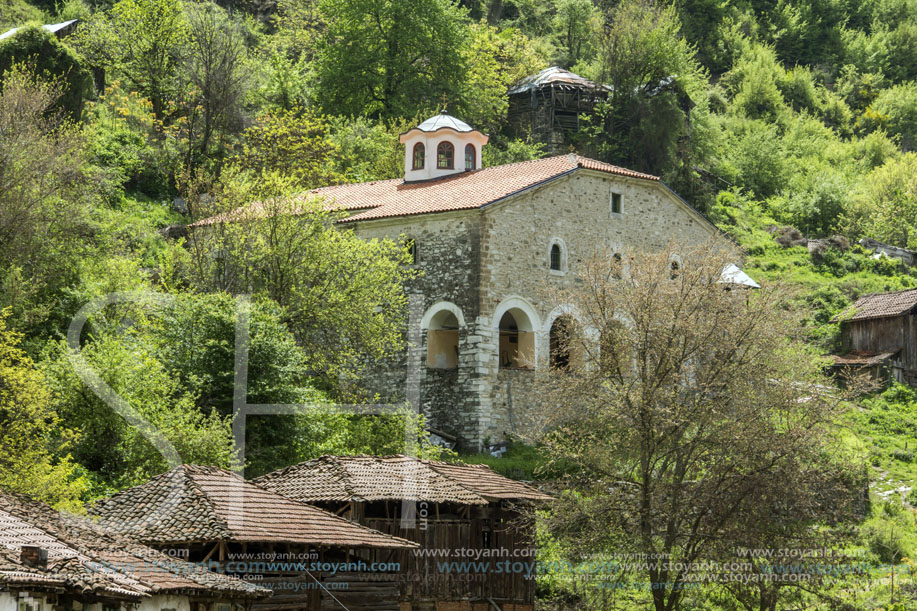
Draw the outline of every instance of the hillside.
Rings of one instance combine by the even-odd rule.
[[[385,357],[399,342],[409,248],[396,242],[366,243],[326,231],[332,215],[316,209],[310,220],[258,229],[229,229],[218,244],[191,246],[184,224],[258,200],[271,201],[315,187],[400,177],[404,154],[397,135],[443,108],[489,134],[485,166],[544,157],[545,145],[509,129],[507,89],[524,77],[556,64],[609,87],[607,100],[564,145],[583,155],[657,175],[744,248],[746,273],[765,284],[779,284],[799,313],[812,359],[838,349],[838,328],[829,321],[862,294],[917,287],[917,270],[862,249],[862,237],[917,250],[917,0],[416,0],[220,0],[68,0],[62,3],[7,0],[0,4],[0,30],[22,28],[0,42],[0,372],[14,390],[0,397],[0,423],[18,423],[0,462],[0,484],[70,509],[166,470],[165,460],[147,440],[89,392],[72,366],[65,340],[69,323],[84,304],[114,292],[152,291],[168,306],[155,314],[127,302],[90,315],[80,341],[86,360],[151,423],[184,461],[230,466],[236,294],[252,292],[251,402],[329,404],[370,402],[356,375],[365,361]],[[917,391],[897,385],[853,400],[841,420],[836,453],[858,457],[868,470],[870,504],[857,522],[845,525],[841,548],[864,554],[872,578],[845,577],[819,593],[796,593],[779,608],[908,609],[917,605],[917,587],[907,583],[893,605],[887,563],[909,572],[917,549]],[[315,416],[257,420],[248,430],[253,474],[325,453],[397,453],[416,442],[424,456],[441,456],[416,417],[406,440],[400,418],[363,420],[328,410]],[[543,601],[559,608],[609,608],[607,591],[586,588],[569,576],[547,574],[540,583]],[[540,449],[519,443],[502,459],[470,455],[516,478],[544,477]],[[689,597],[692,608],[737,609],[735,600],[714,587]],[[545,558],[563,560],[580,554],[544,534]],[[76,31],[60,40],[39,25],[80,18]],[[315,265],[290,264],[303,251]],[[637,595],[621,605],[647,603]]]

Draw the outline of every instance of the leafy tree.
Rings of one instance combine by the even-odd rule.
[[[594,54],[593,41],[598,24],[599,13],[593,4],[592,0],[557,0],[555,7],[556,11],[553,21],[553,27],[558,49],[562,51],[560,62],[563,66],[571,67],[583,60],[591,59]]]
[[[625,0],[607,15],[608,24],[600,41],[600,67],[597,80],[609,86],[608,100],[598,106],[600,120],[587,128],[585,135],[587,150],[603,159],[641,170],[659,173],[676,165],[676,145],[685,134],[690,110],[695,105],[690,94],[699,75],[692,49],[680,34],[680,26],[675,8],[649,0]]]
[[[340,179],[333,169],[334,144],[331,139],[330,128],[327,118],[310,110],[297,109],[289,111],[277,111],[260,116],[255,124],[242,133],[242,149],[231,161],[238,170],[251,172],[256,177],[264,173],[275,172],[290,180],[290,185],[300,189],[309,189],[332,184]]]
[[[773,536],[805,538],[810,526],[847,517],[856,482],[848,475],[861,472],[845,457],[828,459],[842,397],[829,390],[819,362],[796,338],[796,324],[780,305],[781,295],[772,287],[746,293],[741,289],[728,290],[720,281],[722,270],[734,255],[727,246],[716,241],[691,250],[674,243],[655,253],[639,252],[620,262],[600,251],[585,264],[581,284],[554,296],[557,303],[570,303],[587,332],[572,333],[566,340],[572,371],[553,371],[544,383],[545,451],[549,467],[565,473],[564,484],[571,492],[560,497],[551,520],[553,532],[574,544],[578,554],[631,553],[648,560],[644,568],[635,569],[650,586],[647,593],[658,611],[680,609],[695,562],[731,560],[735,547],[768,540]],[[670,252],[681,252],[684,263],[673,273]]]
[[[470,42],[463,52],[468,69],[464,77],[457,113],[473,126],[486,132],[495,133],[505,120],[508,103],[508,89],[523,78],[544,68],[545,63],[526,36],[514,29],[500,30],[482,23],[470,25],[469,32]]]
[[[6,327],[6,321],[11,312],[7,309],[0,312],[0,489],[27,494],[61,509],[78,510],[88,489],[88,483],[81,468],[73,460],[68,452],[72,443],[80,441],[70,422],[65,425],[52,408],[52,396],[41,374],[20,346],[22,336]]]
[[[885,128],[890,135],[897,135],[900,139],[900,147],[905,152],[914,150],[917,146],[917,83],[905,83],[882,91],[876,98],[870,108],[881,118],[879,125]]]
[[[104,332],[81,347],[81,354],[102,380],[138,414],[149,422],[177,451],[183,462],[229,467],[232,455],[232,439],[229,419],[212,410],[202,411],[197,408],[194,395],[173,376],[146,343],[142,327],[117,335]],[[166,459],[154,445],[83,382],[72,366],[65,345],[50,351],[44,367],[49,383],[55,394],[54,407],[64,421],[79,429],[83,435],[73,448],[74,458],[97,478],[101,494],[107,489],[118,489],[138,484],[168,469]]]
[[[443,94],[449,100],[460,99],[460,89],[467,66],[463,51],[467,37],[463,13],[452,0],[417,0],[411,3],[392,0],[320,0],[319,9],[328,26],[319,44],[316,69],[318,80],[315,98],[326,112],[347,115],[364,115],[383,119],[413,117],[421,111],[436,108]]]
[[[303,196],[289,196],[292,186],[289,179],[270,174],[261,176],[260,185],[224,180],[215,199],[226,216],[222,222],[195,229],[191,236],[189,274],[194,285],[202,291],[225,291],[231,294],[262,293],[283,307],[292,332],[308,357],[306,363],[312,373],[340,391],[340,384],[369,360],[391,355],[402,343],[400,326],[406,301],[402,286],[412,273],[403,267],[407,256],[405,247],[388,240],[362,240],[346,228],[333,226],[340,214],[329,208],[330,203]],[[201,210],[197,213],[208,216],[219,210]]]
[[[906,248],[917,248],[917,173],[917,153],[909,153],[893,160],[869,173],[856,205],[849,213],[851,223],[857,233]]]
[[[45,82],[18,65],[3,74],[3,88],[0,92],[0,305],[12,307],[16,327],[21,328],[46,322],[51,315],[54,302],[64,288],[76,279],[79,256],[89,247],[86,238],[92,235],[87,212],[88,177],[83,170],[82,136],[55,105],[61,94],[59,84]]]
[[[92,82],[91,75],[83,63],[82,58],[66,45],[58,40],[53,34],[36,25],[31,25],[20,29],[13,35],[0,42],[0,75],[10,70],[17,64],[27,64],[31,71],[45,80],[58,82],[60,89],[57,104],[74,119],[79,118],[85,99],[91,94]]]
[[[182,2],[178,0],[120,0],[107,12],[98,12],[80,27],[73,37],[78,47],[95,65],[108,67],[129,82],[135,89],[152,102],[154,115],[161,120],[167,115],[167,103],[175,98],[180,86],[178,73],[189,35],[189,29]]]

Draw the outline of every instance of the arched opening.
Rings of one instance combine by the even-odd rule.
[[[437,169],[454,169],[454,146],[449,142],[441,142],[437,148]]]
[[[476,157],[474,145],[470,144],[466,144],[465,151],[465,170],[467,171],[474,170],[476,166]]]
[[[514,308],[504,313],[499,322],[499,356],[501,369],[532,369],[534,364],[535,348],[535,335],[533,331],[531,322],[526,314],[518,308]]]
[[[419,170],[424,169],[425,161],[425,147],[423,143],[416,143],[413,148],[413,161],[412,170]]]
[[[459,343],[459,322],[454,313],[448,310],[442,310],[432,317],[427,334],[427,367],[438,369],[453,369],[458,367]]]
[[[572,343],[575,326],[572,318],[565,315],[559,317],[552,323],[549,334],[549,363],[551,368],[557,370],[569,370],[571,363]]]
[[[562,252],[561,248],[559,244],[556,243],[551,246],[550,255],[550,270],[561,271],[562,269]]]

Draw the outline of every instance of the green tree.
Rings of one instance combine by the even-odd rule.
[[[123,76],[135,89],[152,102],[154,115],[161,120],[167,115],[167,103],[175,98],[181,84],[178,73],[189,36],[189,29],[182,2],[178,0],[120,0],[107,12],[99,11],[89,20],[80,26],[74,37],[75,43],[94,65],[107,67],[116,76]]]
[[[3,88],[0,92],[0,306],[13,306],[13,326],[20,329],[45,323],[52,315],[53,303],[77,277],[79,257],[92,247],[87,238],[93,235],[87,209],[93,191],[84,167],[82,135],[54,105],[61,95],[60,85],[42,80],[19,65],[3,74]]]
[[[675,8],[650,0],[626,0],[610,11],[606,18],[608,24],[600,41],[600,68],[597,80],[609,86],[608,100],[598,105],[599,120],[585,130],[585,143],[587,150],[603,159],[641,170],[660,173],[675,167],[678,142],[686,135],[689,114],[694,102],[691,96],[699,77],[699,69],[690,45],[680,34],[680,25]]]
[[[580,61],[591,59],[595,51],[593,43],[599,24],[599,13],[593,4],[592,0],[557,0],[553,22],[554,33],[558,49],[562,51],[560,62],[563,66],[572,67]]]
[[[229,467],[232,455],[232,438],[229,418],[214,410],[198,410],[195,395],[186,388],[169,372],[150,346],[142,325],[117,335],[105,331],[103,324],[95,338],[82,344],[81,354],[102,380],[138,414],[149,422],[177,451],[183,462]],[[95,393],[73,369],[66,346],[61,345],[50,352],[44,366],[49,383],[55,394],[54,407],[64,421],[79,429],[83,435],[73,448],[74,459],[95,475],[100,488],[99,493],[138,484],[168,469],[166,459],[153,444]]]
[[[322,0],[318,7],[328,27],[319,44],[316,69],[318,78],[315,99],[328,114],[364,115],[383,119],[409,117],[438,106],[443,95],[450,101],[460,99],[460,89],[466,69],[463,51],[467,37],[463,11],[451,0],[418,0],[411,2],[392,0]]]
[[[917,149],[917,83],[909,82],[881,91],[869,108],[881,118],[880,125],[885,128],[889,135],[898,136],[901,149],[906,152]]]
[[[234,166],[257,177],[265,173],[276,172],[290,181],[291,186],[301,189],[309,189],[340,182],[340,177],[333,169],[336,149],[331,137],[329,119],[311,110],[296,109],[288,111],[279,110],[260,116],[254,124],[243,132],[241,151],[230,161]]]
[[[0,311],[0,489],[25,494],[44,501],[60,509],[78,510],[88,489],[88,482],[79,466],[74,463],[69,453],[70,445],[80,441],[70,422],[66,427],[52,407],[52,396],[41,373],[19,345],[23,336],[8,329],[5,323],[11,312],[7,309]]]
[[[82,110],[85,99],[91,94],[92,79],[80,56],[49,32],[38,26],[34,25],[19,29],[15,34],[0,42],[0,75],[10,70],[16,64],[27,64],[30,70],[45,80],[59,82],[60,90],[57,104],[69,114],[71,118],[78,119]]]
[[[462,52],[467,70],[463,78],[460,97],[455,104],[458,108],[455,112],[471,125],[486,132],[494,133],[499,131],[505,120],[508,107],[508,89],[523,78],[546,67],[546,63],[534,48],[531,41],[518,30],[510,28],[501,30],[483,23],[470,25],[469,32],[469,43]]]
[[[329,208],[330,203],[303,195],[289,196],[296,190],[289,180],[274,174],[261,175],[258,183],[225,179],[213,200],[220,203],[220,210],[198,210],[198,214],[207,216],[223,210],[223,221],[195,229],[191,235],[189,272],[192,283],[202,291],[224,291],[232,294],[261,293],[283,307],[289,326],[307,355],[307,367],[336,390],[366,363],[393,354],[403,342],[401,330],[406,299],[402,286],[413,273],[404,267],[408,255],[405,246],[389,240],[362,240],[345,227],[333,226],[341,214]]]
[[[864,183],[863,189],[857,200],[856,205],[849,213],[851,222],[857,233],[906,248],[917,248],[917,153],[909,153],[890,161],[870,173]]]

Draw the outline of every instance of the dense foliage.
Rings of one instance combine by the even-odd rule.
[[[89,389],[75,371],[63,339],[73,315],[92,299],[118,292],[147,292],[162,298],[159,308],[113,305],[91,317],[80,340],[84,358],[142,417],[157,426],[182,460],[231,465],[234,328],[243,295],[250,295],[249,401],[311,405],[309,413],[255,418],[248,427],[247,466],[252,474],[324,452],[395,452],[416,441],[429,453],[422,419],[384,418],[358,418],[326,407],[335,402],[367,399],[359,383],[360,366],[397,348],[404,250],[397,242],[364,242],[327,228],[332,217],[298,194],[316,186],[399,177],[404,157],[397,135],[444,106],[492,137],[482,154],[485,166],[541,157],[545,146],[508,130],[508,86],[548,65],[560,65],[609,86],[607,99],[565,145],[593,157],[658,174],[692,205],[705,212],[747,251],[746,269],[756,278],[796,289],[787,303],[801,312],[807,342],[821,354],[838,348],[834,315],[863,293],[916,287],[917,272],[856,244],[863,236],[917,249],[917,1],[913,0],[346,0],[104,0],[11,0],[0,5],[0,27],[23,27],[0,43],[0,306],[5,312],[0,338],[0,444],[18,449],[0,456],[0,483],[69,507],[165,469],[165,458]],[[845,418],[850,435],[837,443],[871,461],[875,503],[856,540],[871,561],[897,561],[915,549],[914,495],[893,493],[913,481],[913,393],[899,387],[857,403]],[[297,213],[280,221],[252,215],[251,222],[187,233],[184,224],[252,202]],[[548,576],[552,593],[581,607],[607,608],[609,593]],[[854,599],[873,609],[889,603],[885,585],[872,586],[862,597],[850,581],[798,604]],[[684,595],[691,608],[733,609],[748,593],[723,588]],[[36,26],[80,18],[76,32],[60,39]],[[520,450],[503,466],[530,477],[533,451]],[[567,542],[546,535],[544,553],[561,558],[577,554]]]

